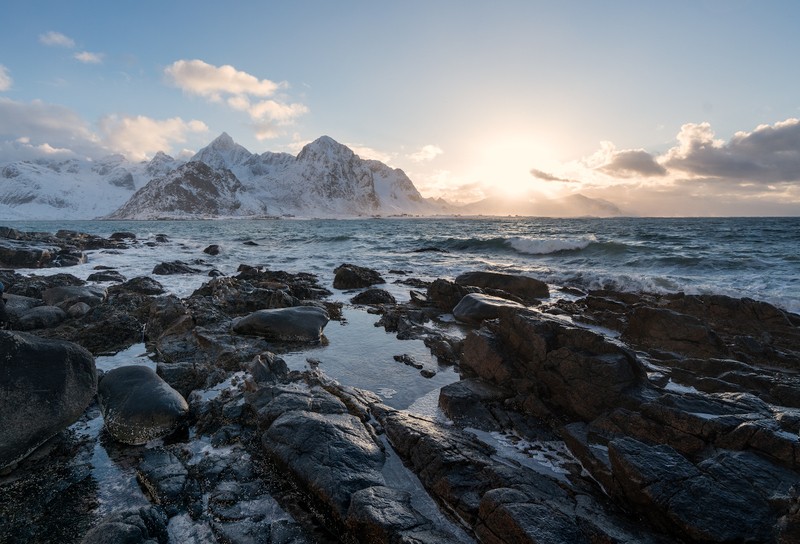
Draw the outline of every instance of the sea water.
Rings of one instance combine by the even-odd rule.
[[[239,264],[262,265],[274,270],[314,272],[330,288],[335,266],[348,262],[377,269],[387,280],[388,289],[399,297],[408,297],[408,289],[393,282],[414,276],[421,279],[452,278],[464,271],[489,270],[532,275],[554,285],[585,289],[607,288],[626,291],[712,293],[763,300],[793,312],[800,312],[800,218],[707,218],[663,219],[641,218],[582,219],[514,218],[427,218],[328,220],[138,221],[0,222],[22,230],[54,232],[63,228],[106,236],[117,231],[134,232],[140,241],[152,240],[157,233],[167,234],[171,242],[150,246],[140,243],[120,253],[100,250],[89,252],[89,263],[64,270],[86,278],[97,265],[115,266],[124,276],[149,275],[157,262],[179,259],[190,263],[202,260],[203,273],[193,276],[161,276],[156,278],[177,296],[187,296],[206,280],[209,266],[227,274],[234,274]],[[219,244],[223,251],[213,258],[201,252],[208,244]],[[51,269],[35,271],[40,274],[60,271]]]

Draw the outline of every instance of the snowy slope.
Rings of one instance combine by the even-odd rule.
[[[96,161],[74,159],[23,161],[0,165],[0,219],[90,219],[110,213],[130,198],[137,188],[144,186],[152,177],[151,172],[159,172],[175,167],[181,163],[162,153],[149,162],[129,163],[122,155],[111,155]]]
[[[423,198],[403,171],[373,160],[363,160],[347,147],[326,136],[306,145],[297,156],[281,153],[254,154],[235,142],[228,134],[222,133],[186,163],[159,152],[148,162],[130,163],[122,155],[111,155],[98,160],[24,161],[0,165],[0,219],[88,219],[106,217],[139,219],[225,216],[230,217],[249,217],[269,215],[340,217],[378,215],[447,213],[448,209],[443,203]]]
[[[229,171],[242,185],[235,195],[236,207],[229,207],[224,215],[241,217],[271,215],[342,217],[409,213],[413,214],[440,213],[442,206],[422,198],[409,178],[400,169],[393,169],[377,161],[362,160],[347,147],[326,136],[320,138],[304,147],[296,157],[285,153],[252,154],[224,133],[190,159],[205,164],[217,172]],[[158,191],[164,190],[163,181],[154,180],[152,190],[138,193],[112,217],[138,219],[154,217],[187,217],[193,213],[190,209],[175,209],[170,196],[159,197]],[[204,217],[208,216],[208,207],[199,205],[194,214]],[[182,183],[180,175],[170,181],[171,190],[175,191],[175,183]]]

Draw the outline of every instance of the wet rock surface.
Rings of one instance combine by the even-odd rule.
[[[32,328],[37,342],[46,337],[68,339],[98,354],[143,342],[158,364],[157,384],[188,400],[185,428],[169,436],[126,446],[88,398],[38,449],[13,460],[0,476],[0,542],[254,542],[582,542],[653,543],[682,542],[800,542],[800,329],[800,317],[759,301],[707,295],[660,295],[597,291],[533,296],[534,283],[494,274],[431,281],[408,302],[369,302],[382,327],[403,339],[423,340],[441,364],[456,364],[462,379],[433,392],[443,415],[391,408],[375,394],[336,383],[324,376],[324,361],[303,372],[289,370],[281,355],[298,350],[298,335],[236,333],[239,324],[266,311],[282,326],[308,327],[317,342],[328,319],[341,319],[341,304],[325,300],[330,293],[310,274],[294,274],[243,265],[235,276],[216,276],[185,299],[166,294],[151,278],[137,278],[109,287],[104,297],[67,273],[45,278],[0,271],[10,294],[8,307],[14,328],[28,311],[59,306],[67,317],[50,328]],[[129,478],[138,496],[117,505],[108,501],[121,491],[104,487],[121,476],[96,479],[104,456]],[[495,300],[493,312],[456,323],[462,300]],[[399,347],[397,361],[418,368],[418,359]],[[0,331],[0,343],[25,334]],[[109,370],[99,385],[111,384],[117,370]],[[0,387],[14,382],[4,372]],[[81,235],[62,233],[73,244]],[[118,243],[139,243],[121,236]]]

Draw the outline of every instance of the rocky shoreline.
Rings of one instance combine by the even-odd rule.
[[[0,229],[0,280],[5,284],[12,329],[0,335],[0,542],[285,542],[447,542],[534,543],[799,542],[800,530],[800,317],[759,301],[712,295],[625,293],[609,291],[550,293],[553,288],[535,279],[479,271],[429,283],[409,278],[410,301],[398,303],[381,285],[381,272],[347,263],[337,268],[331,288],[352,293],[351,303],[379,316],[378,325],[404,339],[422,339],[441,365],[455,365],[462,379],[440,389],[438,404],[444,418],[391,408],[376,394],[337,383],[318,370],[290,371],[280,354],[325,342],[328,321],[342,321],[342,305],[313,274],[291,274],[244,263],[235,276],[223,276],[193,263],[154,263],[154,274],[209,273],[209,280],[186,299],[170,295],[151,277],[124,278],[115,270],[99,270],[87,282],[69,274],[21,275],[12,269],[85,263],[87,249],[122,251],[132,243],[163,243],[118,232],[106,239],[62,230],[55,235]],[[103,455],[135,476],[134,496],[120,509],[103,503],[110,482],[98,481],[95,469]],[[105,372],[95,370],[95,359],[144,342],[157,367],[123,367]],[[449,334],[446,324],[457,322],[463,334]]]

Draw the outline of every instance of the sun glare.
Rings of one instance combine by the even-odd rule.
[[[519,198],[527,198],[532,194],[544,195],[550,197],[563,193],[561,184],[544,181],[533,176],[530,171],[534,168],[543,169],[557,166],[558,162],[551,146],[539,139],[526,135],[506,135],[492,138],[483,145],[476,161],[476,177],[484,182],[488,196],[495,196],[508,199]]]

